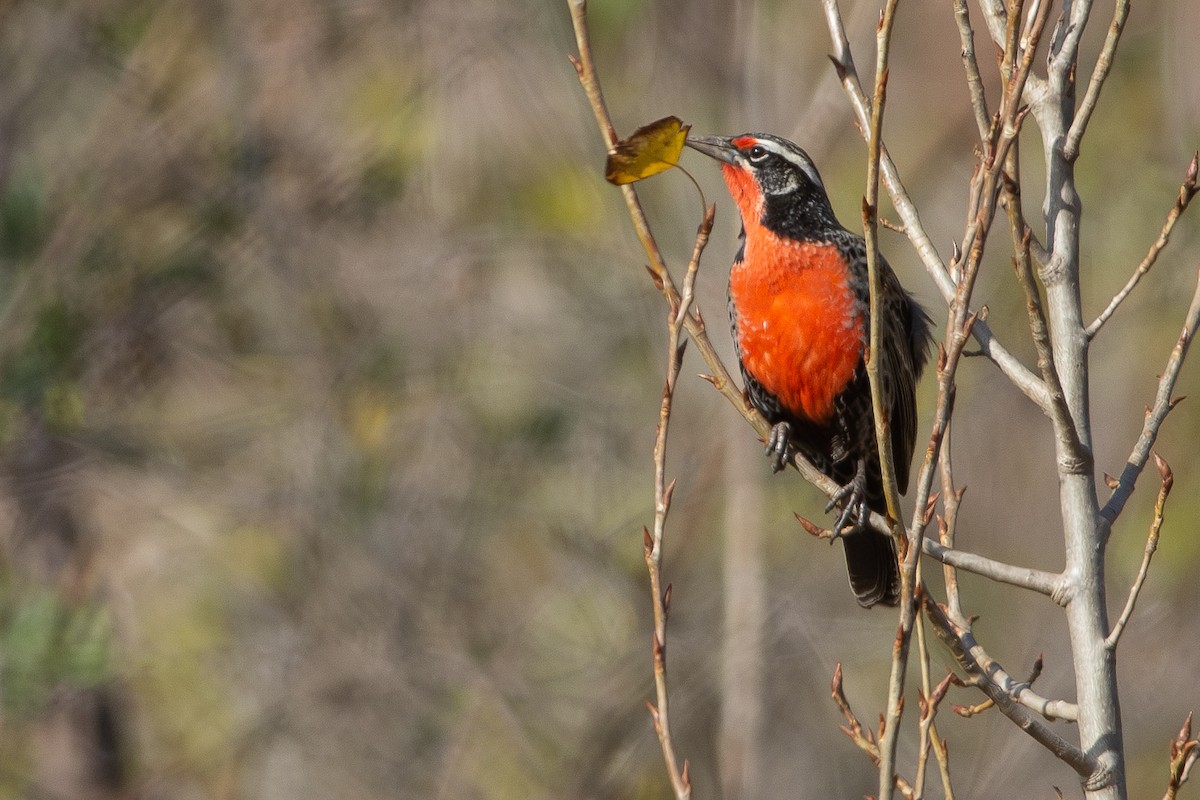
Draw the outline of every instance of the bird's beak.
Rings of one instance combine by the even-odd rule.
[[[686,145],[714,159],[731,164],[736,163],[737,151],[729,138],[716,136],[689,136],[686,141]]]

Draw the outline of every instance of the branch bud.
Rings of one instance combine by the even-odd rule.
[[[1160,478],[1162,482],[1162,493],[1164,497],[1169,493],[1173,485],[1173,472],[1165,460],[1155,451],[1153,455]]]

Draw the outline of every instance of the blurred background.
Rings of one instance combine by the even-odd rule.
[[[309,0],[11,1],[0,4],[0,798],[663,798],[669,793],[645,702],[651,695],[650,621],[640,528],[652,521],[651,446],[664,365],[664,313],[616,190],[602,182],[603,147],[566,55],[575,49],[565,5],[552,2]],[[859,610],[847,589],[841,554],[802,532],[792,512],[819,519],[823,500],[793,474],[772,477],[752,433],[696,374],[703,365],[689,357],[678,395],[668,467],[678,478],[664,568],[675,589],[669,640],[674,726],[700,798],[860,797],[875,787],[874,769],[843,735],[827,687],[840,660],[850,700],[866,723],[883,707],[894,616]],[[597,64],[620,132],[672,113],[704,132],[772,131],[798,140],[819,163],[838,211],[853,228],[863,184],[864,150],[829,62],[826,26],[816,3],[592,0]],[[1084,212],[1084,305],[1090,317],[1103,308],[1153,241],[1200,138],[1200,5],[1174,0],[1135,8],[1079,163]],[[1160,551],[1120,654],[1132,796],[1160,796],[1168,746],[1188,709],[1198,710],[1200,415],[1189,400],[1169,418],[1157,448],[1177,474]],[[1049,570],[1063,562],[1047,421],[986,362],[969,359],[961,371],[954,442],[959,481],[969,486],[960,522],[962,547]],[[886,139],[942,255],[961,232],[974,137],[950,4],[916,0],[902,5],[893,50]],[[1092,390],[1098,471],[1121,471],[1194,287],[1200,242],[1193,212],[1143,285],[1094,342]],[[960,798],[1075,796],[1076,778],[993,711],[970,720],[941,716]],[[1045,652],[1044,694],[1074,697],[1063,615],[1047,600],[963,576],[964,602],[986,647],[1018,676]],[[713,165],[691,152],[683,158],[719,214],[700,280],[700,305],[725,353],[724,289],[738,224]],[[702,206],[688,180],[674,171],[641,185],[660,242],[677,268],[685,262]],[[1007,346],[1033,362],[1003,236],[996,238],[977,295]],[[1111,539],[1110,605],[1119,609],[1142,552],[1157,476],[1148,474]],[[901,235],[884,233],[883,251],[941,324],[945,307]],[[873,65],[874,4],[850,0],[843,7],[860,65]],[[1030,127],[1023,141],[1028,216],[1040,205],[1040,146]],[[1089,71],[1112,9],[1099,3],[1084,51]],[[1200,364],[1187,364],[1178,395],[1200,395]],[[921,389],[924,430],[934,394],[929,379]],[[988,76],[992,48],[981,34],[975,41]],[[906,735],[901,768],[911,776],[913,735]],[[952,689],[949,702],[976,703],[978,694]],[[936,680],[951,661],[935,649]]]

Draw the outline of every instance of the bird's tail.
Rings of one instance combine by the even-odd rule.
[[[864,529],[841,536],[844,546],[850,585],[860,605],[867,608],[880,603],[890,606],[898,605],[900,590],[900,580],[896,551],[893,539],[870,529]]]

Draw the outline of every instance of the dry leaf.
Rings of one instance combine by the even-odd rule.
[[[621,185],[641,180],[669,169],[677,163],[690,127],[674,116],[669,116],[637,129],[632,135],[618,142],[613,153],[607,157],[605,178],[611,183]]]

